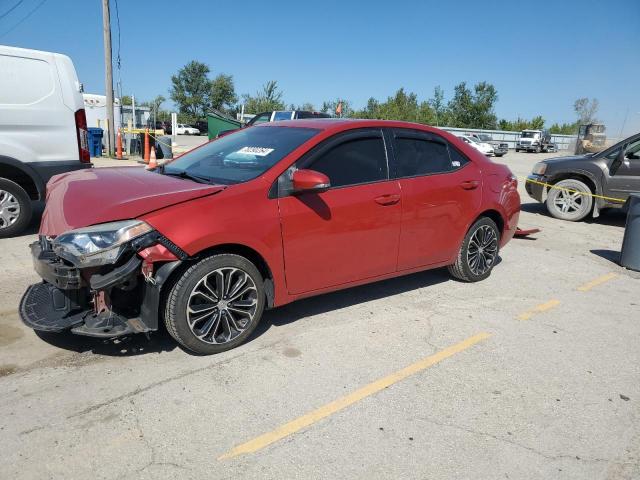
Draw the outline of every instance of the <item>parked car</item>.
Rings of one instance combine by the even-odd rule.
[[[539,202],[543,202],[552,216],[564,220],[579,221],[591,214],[596,218],[603,208],[620,208],[631,193],[640,193],[640,132],[599,153],[554,158],[545,160],[536,164],[525,186],[528,194]],[[558,188],[551,188],[542,184],[552,185]],[[595,193],[599,197],[592,197]],[[614,198],[621,201],[613,201]]]
[[[488,143],[482,142],[476,138],[469,135],[458,135],[458,137],[464,142],[468,144],[482,153],[489,156],[494,154],[494,150],[492,146]]]
[[[319,119],[269,123],[231,133],[191,151],[153,171],[131,167],[100,169],[61,176],[51,185],[38,239],[31,247],[35,268],[44,281],[28,287],[18,310],[24,322],[36,330],[65,331],[104,338],[157,330],[161,320],[180,345],[201,354],[217,353],[244,343],[259,322],[264,310],[309,296],[446,265],[453,276],[468,283],[486,279],[497,262],[499,250],[514,236],[521,206],[515,178],[506,166],[491,162],[474,148],[450,134],[431,127],[403,122]]]
[[[200,134],[200,130],[189,125],[177,123],[176,134],[179,135],[198,135]]]
[[[331,118],[331,115],[322,112],[310,111],[291,111],[274,111],[264,112],[257,114],[248,122],[246,126],[252,126],[261,123],[286,120],[323,118]]]
[[[166,135],[171,135],[172,131],[171,122],[169,121],[156,121],[155,126],[156,129],[162,129]]]
[[[548,151],[549,145],[551,145],[551,134],[546,130],[523,130],[515,148],[516,152],[522,150],[528,152],[534,152],[539,153]]]
[[[32,201],[45,200],[47,182],[53,175],[91,167],[82,86],[78,80],[74,66],[70,58],[62,54],[5,46],[0,46],[0,148],[0,238],[18,234],[30,224],[33,211]]]
[[[501,157],[508,153],[508,143],[499,141],[493,140],[491,136],[487,134],[479,133],[473,133],[469,135],[474,138],[480,142],[488,144],[492,146],[493,150],[493,155],[497,157]]]
[[[202,135],[207,135],[208,133],[208,123],[206,120],[203,120],[195,122],[194,127],[199,130],[199,134]]]

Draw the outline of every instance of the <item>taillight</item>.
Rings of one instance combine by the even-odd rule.
[[[88,136],[86,116],[84,109],[80,109],[75,112],[75,119],[79,156],[80,162],[86,163],[90,162],[90,155],[88,141]]]

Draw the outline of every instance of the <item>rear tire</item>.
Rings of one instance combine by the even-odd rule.
[[[27,193],[20,185],[8,179],[0,178],[0,238],[11,237],[23,231],[29,224],[33,215],[33,211],[32,202]]]
[[[588,185],[577,179],[567,179],[556,183],[555,186],[582,193],[569,192],[560,188],[550,188],[546,201],[546,206],[549,213],[556,218],[569,221],[579,221],[588,216],[592,209],[593,201],[592,192]]]
[[[475,282],[486,279],[490,274],[497,261],[499,252],[500,233],[494,221],[486,217],[482,217],[471,226],[464,239],[454,265],[447,266],[451,275],[459,280],[466,282]]]
[[[183,347],[195,353],[208,355],[222,352],[236,347],[244,342],[252,333],[261,319],[265,306],[265,295],[263,278],[257,268],[244,257],[231,254],[218,254],[206,258],[187,269],[172,287],[167,297],[165,307],[165,324],[170,335]]]

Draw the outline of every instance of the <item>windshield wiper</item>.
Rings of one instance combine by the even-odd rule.
[[[184,170],[173,172],[164,170],[164,165],[162,165],[159,170],[159,173],[165,175],[169,176],[173,176],[194,181],[200,183],[211,184],[213,180],[208,177],[191,174]]]

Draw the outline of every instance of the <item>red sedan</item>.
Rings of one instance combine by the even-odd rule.
[[[162,322],[172,336],[187,349],[206,354],[224,351],[245,342],[257,325],[265,308],[277,307],[297,299],[427,269],[447,266],[454,277],[471,283],[488,277],[497,260],[499,249],[511,239],[516,229],[520,207],[516,180],[507,167],[495,163],[454,136],[434,128],[405,122],[320,119],[269,123],[235,132],[202,146],[153,171],[132,167],[94,169],[56,176],[50,183],[38,241],[31,245],[36,270],[44,281],[28,288],[21,301],[20,314],[25,323],[36,330],[63,331],[98,337],[111,337],[157,330]]]

